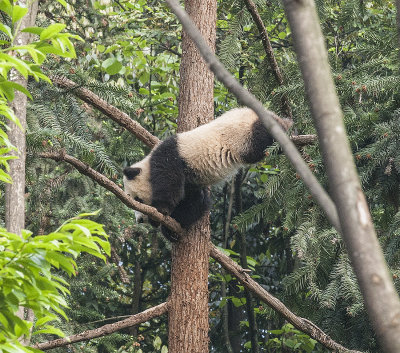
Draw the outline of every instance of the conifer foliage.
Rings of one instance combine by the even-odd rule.
[[[77,261],[77,277],[68,280],[71,291],[67,311],[70,321],[58,324],[68,334],[78,333],[144,310],[168,299],[170,245],[149,224],[136,224],[132,212],[111,194],[70,166],[39,157],[42,152],[62,150],[78,158],[122,186],[121,171],[127,165],[142,158],[149,150],[129,133],[76,96],[73,89],[31,81],[28,87],[33,97],[28,110],[27,225],[35,234],[46,234],[64,219],[74,216],[83,210],[101,209],[95,219],[104,224],[111,243],[111,254],[106,263],[85,255]],[[226,248],[231,257],[242,264],[245,260],[255,279],[266,289],[281,299],[290,309],[321,327],[334,339],[349,348],[380,352],[367,318],[360,291],[342,240],[331,226],[278,146],[274,144],[268,150],[264,161],[241,172],[239,176],[212,189],[213,205],[211,213],[212,243]],[[329,58],[359,174],[395,284],[399,287],[400,177],[400,142],[399,58],[396,38],[395,7],[392,1],[316,1],[329,53]],[[180,58],[180,26],[172,15],[159,1],[136,1],[94,2],[92,7],[82,0],[71,0],[66,8],[57,3],[42,2],[40,21],[48,25],[56,20],[65,22],[71,32],[78,34],[85,40],[76,45],[77,59],[69,60],[52,59],[43,64],[52,74],[66,76],[124,112],[161,139],[174,133],[176,127],[178,74]],[[286,96],[290,103],[297,132],[302,135],[315,133],[292,43],[291,33],[280,0],[255,1],[271,41],[275,56],[284,78],[284,85],[278,85],[270,68],[257,28],[242,2],[218,1],[217,52],[223,63],[268,108],[283,116],[282,97]],[[278,315],[254,298],[248,307],[244,290],[233,277],[223,272],[217,263],[211,261],[210,298],[211,353],[224,351],[228,341],[232,352],[257,352],[251,345],[250,326],[258,332],[259,351],[322,352],[322,346],[285,323]],[[73,345],[71,349],[87,352],[124,352],[167,351],[167,322],[163,316],[151,322],[98,339]],[[318,143],[299,147],[304,160],[323,185],[329,190]],[[216,116],[239,105],[222,85],[215,83],[214,103]],[[249,309],[255,314],[255,323],[251,323]]]

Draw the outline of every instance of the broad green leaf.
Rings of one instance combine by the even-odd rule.
[[[38,35],[41,36],[39,35],[43,32],[44,28],[38,27],[27,27],[23,29],[22,32],[26,32]]]
[[[47,326],[47,328],[41,329],[37,331],[34,332],[33,335],[42,334],[46,333],[47,334],[53,334],[62,337],[66,336],[65,335],[61,330],[52,326]]]
[[[12,32],[10,27],[2,23],[0,23],[0,31],[4,32],[11,40],[12,37]]]
[[[23,7],[14,4],[12,14],[12,22],[15,23],[25,16],[27,14],[28,10],[28,8],[27,7]]]
[[[42,31],[40,35],[40,40],[44,40],[49,39],[53,37],[63,30],[67,26],[64,24],[56,23],[49,26]]]
[[[102,64],[102,66],[109,75],[113,75],[118,73],[122,68],[122,64],[115,58],[107,58]]]
[[[12,5],[9,0],[1,0],[0,3],[0,10],[4,12],[11,17],[12,17],[13,6]]]

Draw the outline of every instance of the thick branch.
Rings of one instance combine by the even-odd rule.
[[[289,321],[298,328],[328,347],[328,348],[337,347],[338,352],[340,346],[333,341],[324,333],[314,325],[307,320],[298,317],[292,313],[277,299],[271,295],[247,275],[247,274],[241,267],[228,257],[223,254],[210,243],[210,255],[216,260],[228,271],[234,275],[251,291],[275,310],[279,312]],[[132,209],[136,209],[148,215],[155,220],[161,222],[177,233],[184,232],[177,222],[169,217],[161,215],[157,210],[152,207],[138,203],[128,196],[124,191],[102,174],[94,170],[84,163],[75,158],[68,155],[61,150],[60,152],[45,152],[40,154],[39,157],[48,158],[58,161],[64,161],[72,165],[83,174],[86,175],[113,193],[125,204]],[[85,337],[92,338],[95,336],[85,336],[86,332],[72,337]],[[47,348],[42,348],[47,346],[36,347],[43,350],[58,347],[58,345]],[[52,342],[63,342],[68,339],[60,339]],[[115,331],[104,331],[104,335]],[[343,348],[342,352],[352,352]],[[61,343],[63,346],[73,342]],[[52,343],[49,342],[41,344],[43,345]],[[84,340],[85,338],[79,339]]]
[[[293,35],[294,43],[312,113],[314,119],[325,164],[332,196],[338,209],[343,238],[361,289],[369,317],[385,352],[399,352],[400,346],[400,301],[394,286],[375,232],[368,206],[362,190],[343,121],[343,115],[332,77],[326,49],[314,0],[283,0],[284,6]]]
[[[285,319],[291,323],[297,328],[322,344],[326,347],[336,352],[360,353],[360,352],[347,349],[333,340],[317,326],[308,320],[300,317],[291,312],[280,300],[273,296],[263,288],[255,281],[250,277],[246,271],[230,258],[217,249],[215,246],[210,243],[210,256],[222,265],[225,269],[227,271],[233,275],[250,291],[274,310],[281,314]]]
[[[90,340],[91,339],[101,337],[118,331],[127,328],[143,323],[153,318],[159,317],[164,314],[168,311],[168,303],[163,303],[156,306],[146,310],[140,313],[133,315],[126,319],[115,323],[105,325],[98,328],[92,330],[88,330],[78,334],[63,338],[57,339],[55,340],[37,344],[32,348],[43,350],[47,350],[68,345],[73,343]]]
[[[99,110],[121,126],[125,128],[134,135],[141,141],[149,147],[153,147],[161,142],[157,137],[151,134],[139,124],[117,108],[103,100],[87,88],[83,88],[73,81],[64,77],[58,76],[51,76],[52,81],[60,86],[71,90],[71,92],[81,99]],[[292,136],[291,139],[296,146],[302,146],[314,143],[317,139],[315,135],[300,135],[296,136]]]
[[[218,79],[243,103],[255,111],[275,140],[279,142],[284,152],[309,189],[311,194],[325,212],[326,215],[331,224],[340,232],[340,224],[337,212],[336,207],[327,193],[320,184],[300,155],[295,146],[279,125],[274,118],[275,114],[270,111],[267,111],[257,99],[239,84],[236,80],[224,67],[207,45],[202,36],[189,17],[176,0],[166,0],[172,11],[176,14],[185,30],[192,39],[210,68]]]
[[[93,106],[137,137],[141,141],[147,145],[153,147],[160,142],[159,139],[151,134],[137,122],[129,117],[128,115],[105,101],[88,89],[80,86],[74,82],[64,77],[51,75],[50,77],[52,81],[60,86],[72,91],[74,94],[85,102]]]
[[[281,87],[284,83],[283,77],[274,55],[272,46],[269,39],[268,33],[260,16],[257,10],[255,3],[251,0],[245,0],[245,4],[253,19],[261,35],[262,42],[269,64],[278,83]],[[292,112],[289,101],[286,95],[283,95],[282,100],[282,105],[287,117],[293,120]]]
[[[68,163],[75,167],[79,172],[89,177],[118,197],[124,204],[133,209],[141,212],[147,215],[154,220],[161,223],[173,231],[178,234],[182,234],[184,231],[180,225],[180,224],[170,217],[162,214],[152,207],[138,202],[134,200],[117,185],[106,177],[78,159],[67,154],[62,149],[61,151],[45,152],[39,154],[40,157],[52,159],[56,161],[63,161]]]

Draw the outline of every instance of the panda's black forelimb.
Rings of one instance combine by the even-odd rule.
[[[180,223],[183,228],[187,229],[193,224],[201,218],[210,208],[210,201],[209,192],[207,188],[203,188],[192,184],[185,184],[185,195],[181,202],[177,206],[173,211],[170,216]],[[162,225],[161,229],[163,234],[168,240],[173,241],[177,241],[177,235],[166,227]]]

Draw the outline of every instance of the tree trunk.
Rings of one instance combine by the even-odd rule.
[[[292,32],[296,52],[304,80],[306,90],[317,131],[328,177],[331,193],[337,208],[344,241],[362,293],[368,314],[382,346],[382,350],[386,352],[399,352],[400,346],[400,302],[376,235],[367,203],[361,187],[355,164],[343,121],[343,116],[331,73],[324,40],[321,30],[314,1],[308,0],[295,1],[285,0],[283,2]]]
[[[6,184],[5,189],[5,224],[8,231],[20,235],[25,226],[25,171],[26,149],[25,133],[26,125],[26,111],[27,99],[26,95],[16,90],[14,100],[9,104],[22,125],[22,130],[12,122],[9,123],[8,137],[10,141],[18,150],[12,153],[19,158],[9,161],[10,168],[9,173],[12,179],[12,184]],[[29,10],[26,16],[22,18],[19,30],[21,32],[24,28],[33,26],[35,22],[38,8],[38,1],[34,1],[30,3],[26,0],[20,0],[17,5],[25,6],[29,6]],[[29,43],[32,36],[28,33],[23,33],[19,32],[14,41],[15,45],[25,45]],[[14,70],[12,70],[10,76],[10,80],[25,87],[27,86],[27,80]],[[17,314],[21,319],[25,319],[25,309],[20,307]],[[27,312],[27,319],[33,319],[32,312]],[[29,343],[28,339],[25,339],[20,342],[25,345]]]
[[[14,99],[10,105],[21,124],[23,128],[23,130],[10,121],[8,135],[10,142],[19,150],[13,153],[19,158],[14,160],[9,160],[10,169],[9,173],[13,181],[13,184],[6,184],[5,195],[5,222],[7,230],[13,233],[20,234],[25,225],[25,171],[26,149],[25,135],[26,123],[26,111],[27,99],[26,95],[16,90]],[[22,20],[19,31],[23,30],[24,28],[33,26],[35,22],[38,5],[38,1],[32,1],[27,14]],[[19,32],[15,40],[15,45],[25,45],[29,43],[31,38],[30,33],[23,33]],[[16,72],[12,70],[10,79],[15,82],[25,87],[27,86],[27,80]],[[27,0],[17,2],[20,6],[26,6],[29,4]]]
[[[186,235],[181,237],[177,243],[173,244],[172,255],[171,288],[169,315],[169,353],[192,352],[205,353],[209,351],[208,345],[209,341],[208,334],[209,327],[208,320],[208,276],[210,231],[208,214],[189,229]],[[182,58],[180,70],[180,85],[178,130],[183,131],[192,129],[213,119],[213,96],[214,78],[187,35],[183,32],[182,41]],[[212,0],[187,0],[185,3],[186,9],[208,41],[210,47],[214,48],[216,32],[216,2]]]

